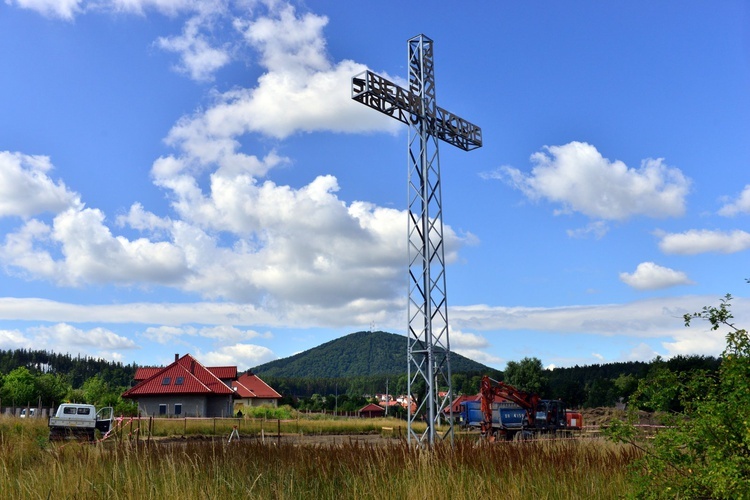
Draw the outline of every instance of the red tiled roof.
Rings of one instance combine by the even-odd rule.
[[[163,367],[138,367],[133,378],[137,381],[141,381],[149,378],[163,369]]]
[[[358,410],[359,414],[363,412],[367,413],[384,412],[384,408],[380,407],[380,406],[373,403],[371,403]]]
[[[190,355],[186,355],[164,368],[160,369],[148,378],[142,381],[124,393],[122,397],[129,397],[176,393],[183,394],[230,395],[234,392],[208,369]]]
[[[208,367],[207,369],[217,377],[221,379],[231,379],[233,380],[237,378],[237,366],[222,366],[220,367]]]
[[[243,398],[262,398],[266,399],[273,398],[281,398],[282,396],[257,376],[257,375],[244,373],[246,374],[241,375],[238,380],[232,382],[232,387],[235,388],[237,395]]]

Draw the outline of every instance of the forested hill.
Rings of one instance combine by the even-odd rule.
[[[252,372],[265,377],[306,378],[343,378],[406,374],[406,362],[407,340],[405,336],[379,331],[363,331],[350,334],[289,357],[273,361],[253,368]],[[451,370],[453,374],[466,373],[491,373],[497,371],[486,366],[455,353],[451,353]]]

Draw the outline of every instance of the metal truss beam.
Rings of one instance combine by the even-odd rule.
[[[409,126],[408,157],[408,259],[409,265],[407,354],[408,394],[416,399],[416,411],[409,407],[408,418],[408,442],[433,445],[439,437],[453,439],[452,392],[443,229],[443,215],[438,145],[440,140],[466,151],[482,147],[482,135],[479,127],[436,105],[434,72],[433,41],[423,34],[408,40],[409,89],[405,89],[368,70],[352,78],[352,98]],[[437,430],[445,417],[447,430],[441,436]],[[427,423],[423,433],[416,430],[420,420]]]

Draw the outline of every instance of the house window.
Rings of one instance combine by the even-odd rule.
[[[182,404],[175,404],[174,407],[174,414],[177,415],[181,415],[182,411]]]
[[[175,380],[175,385],[183,385],[184,381],[184,377],[180,376],[177,376]]]
[[[167,411],[167,405],[165,404],[160,404],[159,407],[159,415],[166,415]]]
[[[162,380],[162,385],[169,385],[171,381],[171,378],[169,377],[164,377]]]

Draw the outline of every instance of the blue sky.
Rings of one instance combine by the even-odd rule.
[[[750,229],[750,9],[745,2],[465,2],[383,2],[375,8],[354,2],[139,0],[6,0],[0,7],[0,269],[0,349],[37,348],[143,364],[169,363],[175,353],[191,352],[208,365],[235,364],[242,369],[302,351],[351,332],[373,328],[403,334],[406,324],[406,127],[350,99],[350,78],[368,68],[400,83],[406,78],[407,40],[421,32],[434,40],[437,104],[483,127],[483,148],[467,153],[443,144],[441,150],[451,342],[455,351],[502,370],[506,362],[536,355],[548,367],[722,352],[724,331],[710,332],[704,324],[685,329],[681,317],[731,292],[738,326],[750,325]]]

